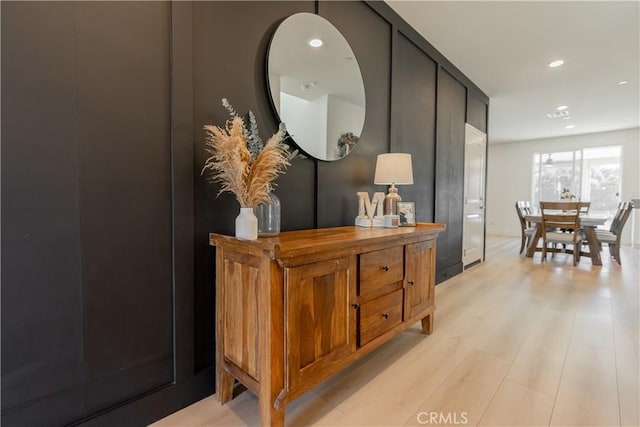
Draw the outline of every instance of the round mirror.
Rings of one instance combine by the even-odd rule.
[[[363,79],[355,56],[347,41],[329,21],[317,15],[309,13],[298,13],[284,20],[277,29],[271,41],[267,60],[268,84],[273,105],[292,138],[305,153],[317,159],[328,161],[337,160],[349,154],[357,146],[365,119],[365,95]]]

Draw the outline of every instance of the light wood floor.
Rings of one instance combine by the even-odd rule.
[[[287,426],[400,426],[452,424],[522,426],[640,426],[639,405],[639,249],[623,248],[621,268],[605,255],[602,267],[592,267],[589,259],[583,258],[578,267],[572,267],[571,255],[558,254],[543,265],[538,254],[532,259],[518,256],[519,239],[494,237],[487,241],[487,261],[436,287],[435,331],[430,337],[421,334],[417,325],[287,406]],[[153,427],[258,425],[257,398],[245,391],[228,405],[220,406],[211,396],[156,423]]]

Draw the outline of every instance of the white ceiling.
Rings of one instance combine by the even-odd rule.
[[[640,2],[585,1],[407,1],[385,0],[391,7],[490,97],[489,141],[496,143],[573,135],[638,127],[640,123]],[[546,118],[560,105],[569,105],[570,120]],[[566,64],[556,69],[548,68],[548,62],[562,58]],[[621,80],[628,80],[628,85],[618,85]],[[565,129],[568,124],[576,125],[574,129]]]

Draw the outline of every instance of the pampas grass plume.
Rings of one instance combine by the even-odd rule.
[[[227,192],[233,193],[242,207],[253,207],[269,199],[269,194],[273,189],[273,181],[290,165],[288,149],[287,145],[283,143],[285,132],[282,128],[269,139],[254,161],[247,147],[247,138],[243,118],[236,116],[227,122],[224,128],[209,125],[204,126],[205,134],[206,150],[210,155],[205,162],[202,173],[209,172],[209,181],[221,184],[218,195]]]

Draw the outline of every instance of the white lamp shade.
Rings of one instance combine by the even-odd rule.
[[[377,160],[375,173],[374,184],[379,185],[387,185],[394,184],[398,185],[413,184],[413,176],[411,155],[406,153],[389,153],[385,154],[380,154],[377,156]]]

